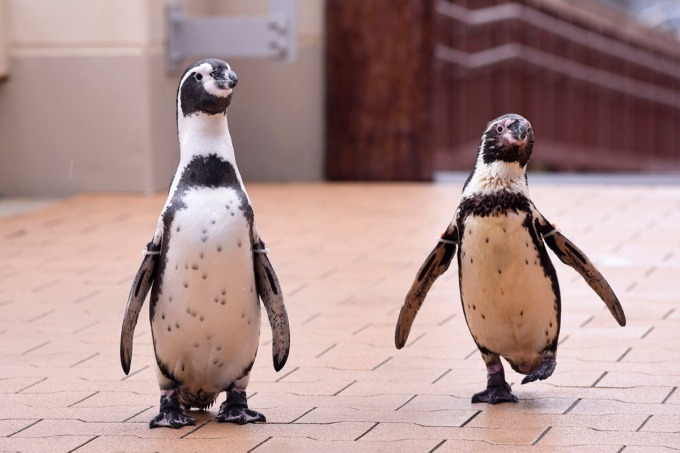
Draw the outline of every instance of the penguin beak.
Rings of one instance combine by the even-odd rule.
[[[510,145],[515,145],[523,148],[529,140],[529,132],[531,129],[531,124],[525,120],[507,120],[505,125],[507,130],[503,136],[503,140]]]
[[[232,89],[236,86],[238,82],[238,78],[235,72],[231,70],[221,71],[215,70],[217,71],[213,71],[212,75],[215,81],[216,86],[221,89]]]

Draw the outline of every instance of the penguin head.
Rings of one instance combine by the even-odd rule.
[[[499,190],[507,190],[523,192],[527,190],[526,169],[533,148],[534,134],[530,123],[520,115],[514,114],[506,114],[495,119],[488,123],[483,133],[479,147],[477,159],[475,166],[465,183],[463,189],[464,197],[479,192],[493,192]]]
[[[197,114],[210,115],[224,114],[231,101],[233,91],[238,81],[238,77],[226,62],[213,58],[209,58],[198,61],[187,68],[180,79],[177,98],[177,110],[178,116],[189,117]]]
[[[490,164],[496,162],[518,163],[521,168],[524,168],[527,164],[531,155],[534,141],[534,135],[532,127],[528,120],[517,114],[506,114],[495,119],[488,123],[483,135],[480,147],[481,158],[485,164]]]

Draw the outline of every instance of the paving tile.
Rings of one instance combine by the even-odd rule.
[[[438,439],[481,440],[493,444],[518,445],[531,445],[543,432],[548,427],[522,427],[510,430],[499,427],[494,428],[442,427],[425,427],[413,424],[399,423],[381,423],[361,438],[368,441],[422,439]]]
[[[406,348],[394,349],[394,328],[400,307],[418,269],[451,218],[461,195],[459,184],[341,184],[252,184],[248,188],[258,216],[258,225],[284,289],[292,330],[292,348],[287,366],[278,374],[271,366],[271,333],[265,316],[262,321],[260,353],[251,373],[249,405],[267,414],[268,424],[242,427],[215,423],[216,404],[208,411],[191,411],[199,425],[179,430],[148,430],[148,421],[159,408],[147,304],[137,326],[131,376],[121,372],[118,347],[121,322],[129,288],[140,261],[140,251],[152,233],[165,196],[85,195],[57,202],[45,208],[0,220],[0,369],[0,450],[33,451],[122,451],[193,451],[217,449],[268,451],[435,451],[620,451],[663,451],[677,449],[680,419],[680,307],[676,304],[680,288],[680,241],[668,244],[680,219],[680,188],[673,186],[608,186],[531,184],[535,204],[596,262],[622,301],[629,323],[622,329],[579,275],[553,257],[562,290],[563,318],[557,369],[549,380],[520,386],[522,376],[506,368],[506,376],[521,402],[494,406],[470,403],[470,396],[485,387],[486,369],[467,329],[460,305],[455,265],[435,283],[413,326]]]
[[[93,439],[91,436],[57,436],[59,437],[36,438],[17,437],[3,438],[0,439],[0,449],[4,452],[44,452],[48,453],[59,452],[67,452],[75,450]]]
[[[123,452],[159,452],[169,451],[181,453],[185,452],[192,453],[199,451],[224,451],[226,447],[231,451],[239,451],[244,452],[249,451],[268,438],[251,434],[249,435],[234,435],[225,440],[225,438],[205,439],[183,439],[167,438],[141,439],[137,437],[124,435],[106,436],[98,436],[82,447],[78,449],[78,453],[108,452],[112,451]]]
[[[321,451],[342,453],[350,451],[357,451],[379,453],[389,453],[397,451],[404,451],[416,453],[420,452],[425,453],[432,451],[439,443],[435,440],[378,441],[366,441],[362,439],[358,441],[323,441],[304,438],[272,438],[256,448],[255,452],[259,453],[272,452],[317,452]]]
[[[335,423],[343,421],[350,421],[404,423],[413,423],[422,426],[444,426],[453,427],[460,426],[476,414],[476,410],[472,409],[466,410],[448,410],[426,411],[400,410],[385,411],[336,408],[315,408],[296,421],[296,423]]]
[[[659,447],[676,448],[680,443],[680,433],[665,433],[663,436],[653,432],[601,431],[588,428],[576,427],[555,426],[550,429],[540,441],[539,446],[544,447],[576,446],[589,445],[593,448],[597,448],[602,445],[623,446],[645,446],[650,449]]]
[[[305,437],[317,440],[325,440],[329,441],[336,440],[354,440],[369,430],[375,424],[371,422],[341,422],[328,424],[303,424],[299,423],[287,424],[279,424],[269,423],[260,425],[256,424],[238,426],[216,423],[209,423],[199,430],[190,433],[184,438],[191,439],[197,438],[213,439],[220,438],[227,439],[235,435],[235,430],[240,435],[248,436],[254,434],[276,437],[290,437],[294,438]]]
[[[20,418],[14,418],[12,419],[0,419],[0,437],[8,437],[13,435],[23,430],[40,421],[40,419]]]
[[[547,449],[532,445],[502,445],[494,444],[484,441],[454,440],[445,439],[441,441],[441,446],[436,449],[437,453],[446,452],[466,452],[475,453],[479,452],[483,453],[487,452],[492,453],[502,452],[509,453],[515,453],[543,451],[555,451],[571,453],[590,453],[594,451],[591,446],[587,445],[577,446],[562,447],[558,450],[551,448]],[[598,446],[597,453],[617,453],[621,448],[617,446]]]

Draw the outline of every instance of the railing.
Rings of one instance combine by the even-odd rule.
[[[434,122],[435,145],[434,166],[436,170],[469,169],[472,165],[482,128],[488,120],[507,112],[519,113],[531,121],[536,133],[536,142],[532,165],[539,168],[562,170],[608,171],[680,171],[680,43],[647,32],[618,11],[586,2],[545,1],[437,0],[435,4],[436,20]]]

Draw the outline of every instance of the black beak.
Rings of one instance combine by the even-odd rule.
[[[212,75],[218,87],[225,90],[225,86],[232,89],[236,86],[238,82],[238,78],[235,72],[228,70],[224,71],[218,70],[212,71]]]
[[[238,82],[238,78],[235,72],[229,70],[226,72],[227,82],[227,86],[232,89],[236,86]]]
[[[514,139],[522,142],[526,140],[527,136],[527,125],[525,121],[520,120],[513,123],[509,128]]]

